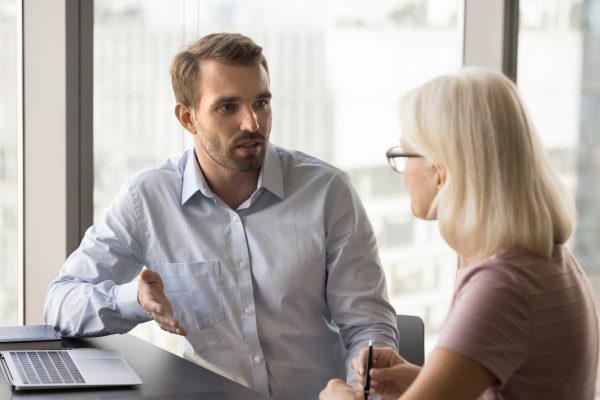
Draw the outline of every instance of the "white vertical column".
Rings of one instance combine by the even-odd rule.
[[[516,80],[516,63],[518,28],[518,0],[464,0],[463,31],[463,65],[484,67],[499,71]]]
[[[54,279],[67,256],[78,245],[83,227],[91,222],[92,160],[92,84],[91,79],[93,2],[81,2],[77,0],[23,0],[22,28],[23,32],[23,194],[23,227],[22,231],[23,255],[23,323],[28,324],[42,323],[43,304],[49,283]]]
[[[23,0],[23,81],[24,101],[23,105],[24,127],[23,136],[24,152],[24,323],[29,324],[41,323],[43,302],[49,282],[54,278],[66,255],[66,161],[66,99],[65,0]]]

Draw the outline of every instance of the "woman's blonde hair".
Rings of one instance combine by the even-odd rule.
[[[436,212],[442,236],[459,253],[470,256],[487,257],[516,244],[546,258],[551,255],[553,245],[565,243],[574,229],[574,205],[545,155],[515,85],[501,74],[478,68],[465,68],[456,74],[437,77],[408,93],[403,102],[401,114],[404,140],[429,161],[446,166],[447,180],[434,200],[431,210]]]

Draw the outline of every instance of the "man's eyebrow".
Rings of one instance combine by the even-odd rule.
[[[232,103],[239,102],[242,98],[238,96],[222,96],[224,97],[220,97],[216,98],[213,104],[217,104]],[[269,91],[259,93],[256,97],[258,99],[268,99],[272,98],[272,93]]]
[[[238,96],[222,96],[224,97],[219,97],[212,103],[215,104],[219,104],[236,102],[240,100],[240,97]]]

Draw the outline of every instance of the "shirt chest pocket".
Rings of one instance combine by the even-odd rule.
[[[174,317],[178,320],[190,331],[198,331],[224,319],[224,314],[220,270],[220,265],[218,261],[204,261],[202,262],[164,263],[157,270],[162,278],[166,294],[172,304]]]

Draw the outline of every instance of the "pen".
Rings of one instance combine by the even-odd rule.
[[[364,390],[364,400],[368,400],[369,396],[370,388],[370,371],[372,367],[373,359],[373,353],[372,340],[369,341],[368,350],[368,357],[366,371],[366,376]]]

